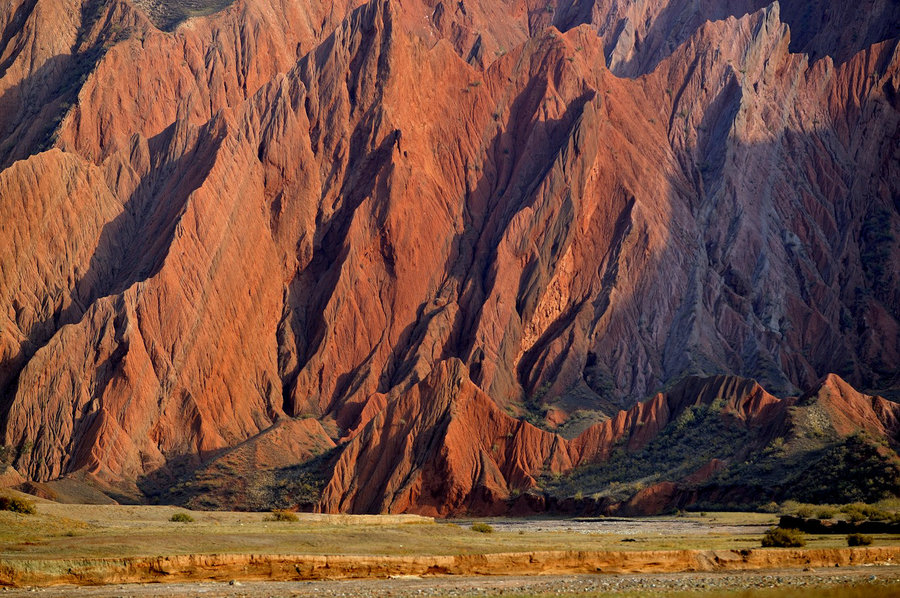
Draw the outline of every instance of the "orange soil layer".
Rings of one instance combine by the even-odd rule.
[[[202,555],[117,559],[25,559],[0,561],[0,585],[110,584],[119,583],[199,581],[232,579],[286,581],[367,578],[383,578],[399,575],[519,575],[596,573],[665,573],[699,571],[729,571],[803,567],[825,567],[872,564],[888,564],[900,561],[900,547],[870,548],[722,550],[634,551],[556,551],[447,556],[329,556],[285,555]]]

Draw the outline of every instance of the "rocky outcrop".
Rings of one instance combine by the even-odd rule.
[[[638,76],[653,71],[659,63],[677,51],[678,47],[689,39],[708,21],[721,21],[731,17],[740,18],[774,4],[768,0],[691,1],[683,0],[665,0],[657,2],[620,2],[613,0],[596,0],[589,2],[563,0],[557,3],[552,15],[552,24],[563,30],[586,23],[595,28],[604,41],[609,67],[617,74],[623,76]],[[824,0],[809,1],[793,0],[778,0],[782,20],[791,28],[792,36],[790,48],[792,52],[808,54],[812,61],[829,55],[837,64],[850,60],[856,53],[882,41],[896,37],[896,25],[900,16],[900,7],[888,0],[871,1],[862,12],[856,7]]]
[[[847,24],[847,34],[799,15],[796,3],[712,7],[659,2],[637,17],[638,4],[466,1],[295,2],[240,0],[220,12],[158,30],[141,7],[125,0],[22,0],[0,11],[0,440],[20,473],[39,482],[79,472],[137,498],[204,466],[239,446],[286,447],[285,468],[310,459],[307,440],[327,451],[320,429],[292,431],[294,418],[319,420],[341,454],[319,507],[326,510],[496,511],[511,493],[535,488],[538,474],[604,459],[617,441],[640,449],[687,406],[729,396],[728,413],[766,438],[784,426],[785,396],[801,394],[833,371],[858,388],[896,389],[900,367],[900,231],[898,155],[900,53],[881,22],[826,5]],[[879,437],[896,428],[893,404],[836,387],[820,400],[841,435],[859,426]],[[657,392],[691,375],[723,377]],[[568,441],[519,420],[572,431]],[[378,462],[375,445],[391,451],[390,466]],[[759,379],[761,387],[729,376]]]
[[[511,489],[522,490],[536,486],[535,476],[544,471],[559,472],[572,468],[572,462],[566,440],[508,416],[468,379],[468,372],[459,360],[451,360],[437,365],[425,380],[391,403],[370,421],[347,445],[343,451],[320,503],[321,510],[336,512],[415,512],[426,515],[450,515],[468,512],[504,512]]]
[[[16,486],[26,481],[13,467],[6,465],[0,473],[0,488],[8,488]]]
[[[412,512],[440,517],[470,513],[488,515],[518,510],[539,511],[549,507],[540,487],[541,476],[559,476],[585,464],[601,468],[614,448],[637,452],[694,406],[714,406],[721,417],[746,430],[743,446],[724,447],[721,455],[682,479],[666,481],[643,488],[622,504],[608,503],[601,509],[620,514],[653,514],[698,502],[702,495],[688,493],[727,468],[734,455],[763,450],[772,440],[801,437],[807,412],[828,413],[825,419],[840,438],[863,430],[879,438],[897,438],[900,405],[853,391],[840,395],[844,408],[833,410],[832,388],[847,386],[837,376],[828,377],[817,392],[801,399],[777,399],[752,381],[730,377],[690,379],[674,388],[590,428],[571,441],[509,416],[469,380],[467,370],[457,359],[438,363],[426,379],[385,406],[345,445],[317,508],[327,512]],[[527,492],[532,498],[518,499]]]

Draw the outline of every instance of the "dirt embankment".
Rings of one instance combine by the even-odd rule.
[[[691,571],[732,571],[803,567],[825,567],[893,563],[900,559],[900,547],[873,548],[734,550],[708,551],[691,550],[667,551],[572,552],[527,552],[448,556],[318,556],[296,555],[197,555],[127,559],[13,560],[0,564],[0,584],[13,586],[32,585],[133,583],[162,581],[169,582],[237,579],[282,581],[366,578],[382,578],[401,575],[517,575],[591,573],[667,573]]]

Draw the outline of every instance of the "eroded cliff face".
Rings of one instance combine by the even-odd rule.
[[[874,3],[883,21],[823,3],[832,19],[822,26],[794,3],[707,5],[502,1],[379,0],[335,3],[241,0],[212,16],[190,19],[164,33],[128,0],[24,0],[0,14],[0,307],[0,429],[19,472],[39,482],[78,472],[128,493],[155,492],[178,471],[191,471],[246,441],[290,446],[289,418],[318,419],[325,428],[298,430],[297,464],[333,449],[336,463],[319,508],[451,513],[505,509],[507,496],[534,487],[541,471],[561,472],[602,458],[625,436],[637,447],[665,426],[671,405],[658,397],[627,412],[638,400],[688,375],[726,374],[755,378],[778,396],[799,394],[833,371],[858,387],[894,390],[900,368],[900,143],[900,49],[884,23],[897,23],[894,4]],[[877,414],[834,415],[843,435],[860,426],[896,435],[893,403],[883,403]],[[782,402],[761,390],[745,418],[759,428],[782,425]],[[570,440],[516,418],[560,429]],[[632,418],[656,422],[633,432]]]
[[[627,0],[561,0],[548,4],[549,22],[561,30],[588,23],[603,39],[609,66],[617,75],[636,76],[653,71],[661,61],[673,54],[708,21],[720,21],[732,17],[740,18],[766,8],[773,3],[765,0],[666,0],[658,2],[647,2]],[[889,0],[869,0],[863,5],[840,4],[826,0],[779,0],[782,21],[791,28],[791,52],[806,53],[814,60],[829,55],[836,63],[843,63],[871,45],[896,37],[897,21],[900,16],[900,7]]]
[[[895,439],[900,431],[900,404],[856,392],[837,376],[828,376],[817,389],[799,398],[776,399],[754,381],[728,376],[689,378],[674,388],[590,427],[571,441],[508,415],[472,383],[461,361],[453,359],[437,364],[427,378],[391,402],[358,431],[342,450],[317,508],[329,512],[411,512],[442,517],[466,514],[493,515],[510,512],[539,512],[548,508],[567,511],[594,509],[606,513],[653,514],[731,492],[732,498],[747,500],[747,494],[757,491],[747,480],[732,481],[724,488],[702,487],[719,473],[726,477],[730,467],[775,446],[788,447],[790,459],[811,460],[819,447],[861,432],[872,438]],[[708,410],[740,435],[741,444],[718,447],[716,455],[697,469],[643,488],[617,501],[607,496],[575,501],[540,485],[574,472],[579,495],[607,489],[578,479],[603,467],[614,450],[635,455],[671,427]],[[748,502],[775,497],[773,490],[798,475],[793,471],[772,479],[772,488]],[[657,464],[664,480],[670,462]],[[680,455],[679,461],[690,461],[689,455]],[[702,429],[688,434],[703,435]]]

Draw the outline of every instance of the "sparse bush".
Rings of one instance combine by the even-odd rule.
[[[829,507],[824,507],[817,510],[816,517],[820,519],[831,519],[835,517],[836,513],[836,509]]]
[[[853,511],[846,512],[847,520],[853,523],[857,523],[867,520],[866,516],[860,511],[853,510]]]
[[[889,512],[872,505],[866,505],[863,511],[871,521],[887,521],[891,519],[893,514]]]
[[[483,522],[477,522],[472,524],[471,529],[473,531],[481,533],[492,533],[495,529],[490,525]]]
[[[170,518],[170,522],[188,523],[193,522],[194,518],[188,514],[183,512],[179,512],[173,514]]]
[[[25,514],[36,514],[36,509],[35,505],[32,501],[22,498],[10,496],[0,496],[0,511],[10,511]]]
[[[291,522],[296,522],[299,520],[297,515],[293,512],[287,510],[281,509],[274,509],[270,515],[265,518],[266,521]]]
[[[848,546],[852,547],[859,546],[867,546],[872,544],[873,540],[871,536],[864,535],[859,533],[852,533],[847,536],[847,542]]]
[[[779,504],[774,501],[770,501],[769,503],[764,504],[759,507],[759,512],[770,513],[778,513],[780,510]]]
[[[864,521],[869,518],[860,506],[858,502],[850,505],[844,505],[841,509],[841,513],[847,516],[847,521],[854,523],[859,523],[860,521]]]
[[[867,520],[874,521],[890,521],[896,519],[895,514],[875,506],[859,502],[843,505],[840,510],[846,515],[848,520],[852,522],[859,522]]]
[[[777,527],[767,530],[761,542],[763,547],[800,547],[805,546],[805,534],[798,530]]]
[[[813,517],[814,511],[811,506],[800,506],[796,512],[797,516],[805,519]]]

